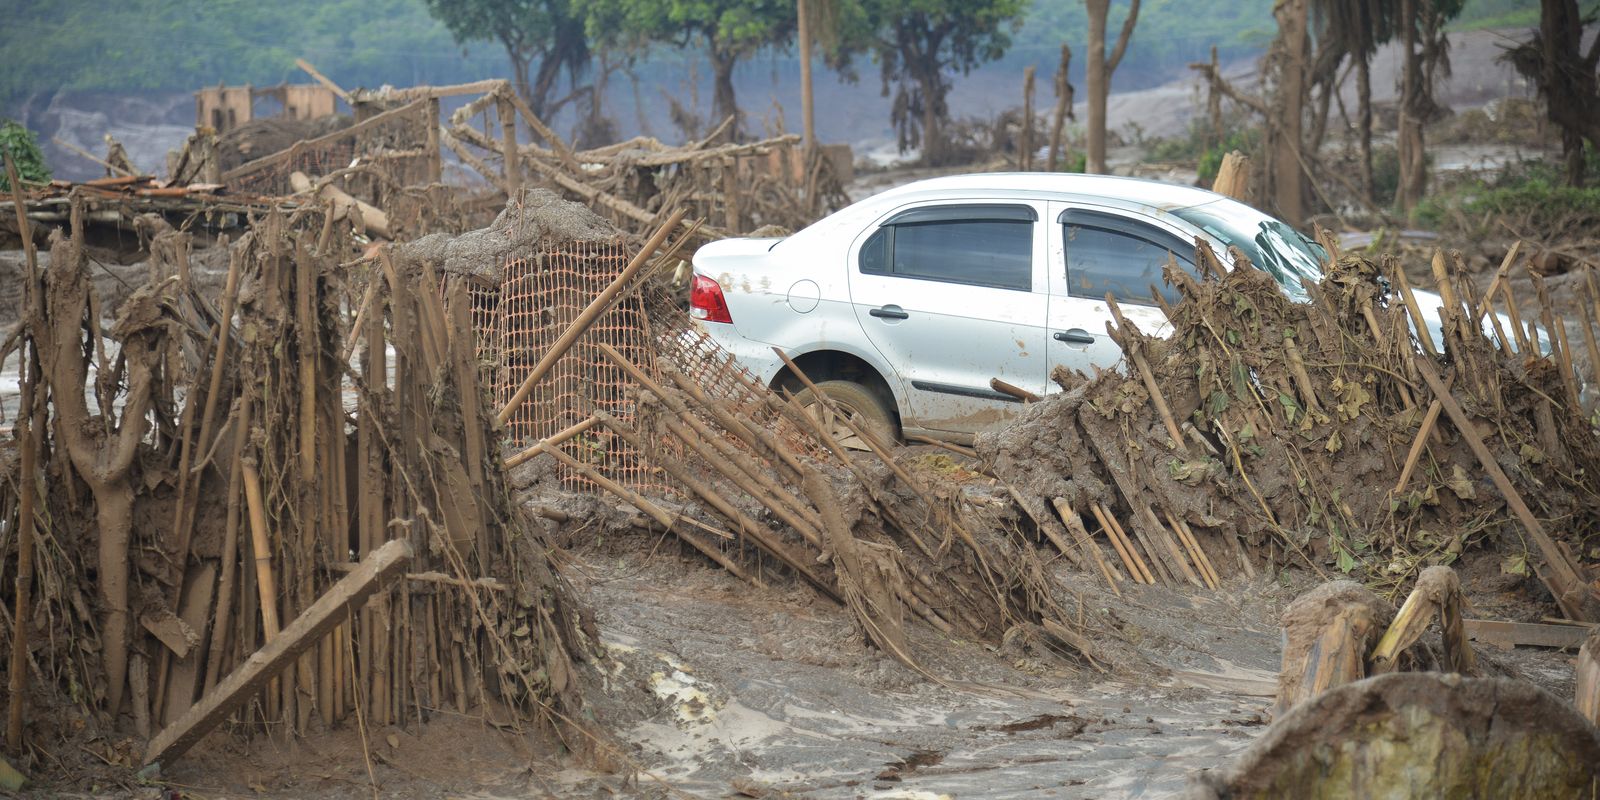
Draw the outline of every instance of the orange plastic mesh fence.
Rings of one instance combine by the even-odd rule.
[[[621,271],[629,259],[628,248],[620,238],[596,241],[558,241],[546,238],[530,251],[503,259],[499,288],[480,287],[474,290],[473,315],[485,361],[494,364],[493,386],[497,407],[504,407],[541,358],[582,311]],[[651,370],[650,323],[640,299],[630,295],[609,309],[553,368],[507,422],[507,441],[517,448],[530,446],[602,410],[627,422],[634,417],[631,379],[600,352],[600,343],[610,344],[632,361]],[[611,479],[635,489],[659,489],[659,481],[640,455],[609,430],[597,426],[561,445],[562,451]],[[593,488],[587,480],[562,469],[559,477],[571,488]]]
[[[739,415],[774,432],[798,453],[827,460],[829,456],[817,441],[761,402],[765,388],[689,318],[665,289],[629,293],[603,314],[542,381],[507,422],[506,441],[514,450],[528,447],[577,423],[598,409],[633,424],[637,386],[599,351],[599,344],[608,344],[660,380],[657,363],[676,369]],[[502,258],[497,281],[469,281],[472,323],[479,336],[480,359],[492,386],[497,408],[503,408],[536,364],[589,303],[621,272],[631,255],[623,238],[588,241],[541,240],[529,250]],[[645,457],[603,426],[597,426],[561,445],[563,452],[624,486],[657,496],[678,494],[671,484]],[[675,460],[684,460],[683,446],[672,437],[644,425],[648,446]],[[589,480],[558,466],[556,474],[569,489],[596,490]]]
[[[732,354],[711,339],[665,291],[652,295],[649,305],[655,323],[657,356],[663,364],[669,365],[697,384],[711,397],[723,401],[735,414],[775,433],[797,453],[824,460],[832,459],[824,447],[810,434],[801,430],[786,418],[763,403],[762,395],[768,392],[756,376],[734,360]]]

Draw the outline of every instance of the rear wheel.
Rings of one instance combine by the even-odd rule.
[[[831,404],[820,403],[811,388],[802,389],[796,396],[797,403],[810,415],[841,445],[854,450],[870,450],[869,446],[840,416],[847,417],[856,427],[870,432],[884,445],[891,445],[898,439],[898,431],[891,411],[877,394],[860,384],[846,380],[831,380],[816,384],[815,389],[831,400]]]

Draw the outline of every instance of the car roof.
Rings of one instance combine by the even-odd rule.
[[[1046,197],[1086,196],[1106,200],[1113,200],[1171,210],[1192,207],[1222,199],[1222,195],[1190,186],[1138,178],[1070,173],[1030,173],[980,173],[945,176],[913,182],[884,192],[875,196],[885,200],[915,196],[927,197],[948,194],[957,197],[977,192],[1000,192]]]

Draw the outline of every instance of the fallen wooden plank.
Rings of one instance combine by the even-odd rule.
[[[274,677],[295,662],[296,656],[314,645],[327,633],[347,618],[347,612],[358,609],[389,578],[401,571],[413,554],[410,545],[402,540],[392,540],[370,553],[355,571],[340,580],[269,642],[258,650],[180,717],[154,737],[147,750],[145,764],[155,764],[177,758],[236,709],[248,701]]]
[[[1580,646],[1593,629],[1585,625],[1530,623],[1474,619],[1463,619],[1465,630],[1470,639],[1508,650],[1516,646],[1531,646],[1557,648],[1570,648]]]

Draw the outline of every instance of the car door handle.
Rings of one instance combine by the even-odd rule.
[[[886,319],[897,319],[901,320],[909,318],[909,314],[898,306],[893,304],[871,309],[869,312],[870,316]]]
[[[1096,340],[1093,335],[1082,329],[1071,329],[1067,331],[1057,332],[1053,334],[1053,338],[1058,341],[1077,344],[1093,344]]]

